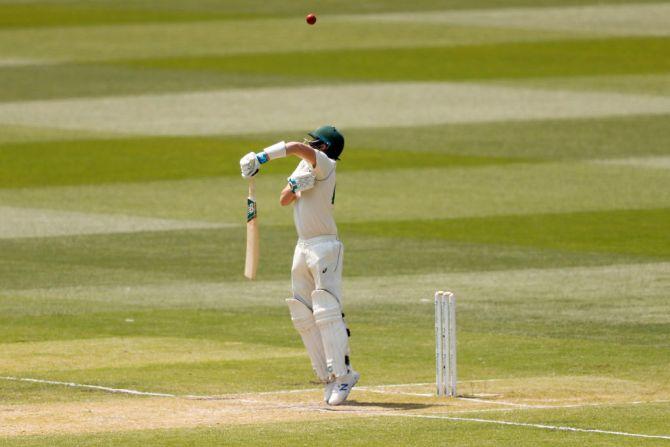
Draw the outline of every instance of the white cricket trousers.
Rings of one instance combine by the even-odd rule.
[[[311,293],[316,289],[326,290],[337,298],[342,306],[342,291],[343,245],[335,235],[326,235],[304,240],[299,240],[295,249],[292,267],[292,290],[293,296],[312,307]]]

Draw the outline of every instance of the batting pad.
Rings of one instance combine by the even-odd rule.
[[[300,335],[310,358],[313,368],[318,378],[323,381],[327,381],[329,377],[326,364],[326,359],[324,351],[324,346],[319,329],[316,324],[314,316],[311,310],[302,302],[294,298],[288,298],[286,301],[290,311],[293,324]]]
[[[339,301],[331,294],[324,290],[318,289],[312,292],[313,313],[322,338],[328,372],[336,377],[345,376],[348,372],[348,367],[345,359],[348,354],[348,335],[346,326],[343,317]]]

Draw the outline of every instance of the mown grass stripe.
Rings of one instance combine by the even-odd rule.
[[[353,233],[383,235],[390,238],[406,238],[435,239],[486,244],[515,245],[567,251],[598,252],[655,257],[666,259],[670,258],[670,208],[640,210],[621,210],[550,214],[534,214],[522,216],[497,216],[493,217],[393,222],[367,222],[359,224],[346,224],[342,227]]]
[[[352,129],[347,131],[348,144],[372,147],[381,144],[388,150],[437,151],[454,154],[505,157],[517,157],[531,159],[576,159],[629,157],[670,154],[670,115],[642,115],[638,116],[527,121],[523,122],[471,123],[393,128]],[[345,152],[343,160],[350,154]]]
[[[37,237],[50,237],[68,235],[122,233],[154,231],[172,231],[180,229],[207,229],[231,227],[235,224],[219,224],[208,222],[177,220],[159,219],[127,215],[72,212],[40,208],[12,207],[0,206],[0,214],[2,218],[0,222],[0,239],[5,239]]]
[[[0,123],[140,135],[234,135],[311,128],[330,122],[341,128],[404,127],[433,124],[601,117],[646,114],[666,114],[670,112],[670,98],[639,95],[544,90],[471,83],[443,82],[389,82],[281,88],[235,89],[209,92],[24,102],[0,104]],[[305,98],[317,98],[329,107],[305,107]]]
[[[0,28],[37,27],[57,27],[105,24],[145,23],[255,18],[274,17],[295,17],[302,18],[305,12],[305,5],[299,1],[285,1],[276,4],[265,2],[260,9],[257,2],[238,0],[212,1],[192,0],[186,3],[174,0],[156,1],[113,1],[107,0],[92,2],[65,2],[59,3],[41,0],[28,2],[0,2]],[[500,2],[495,0],[481,0],[475,3],[465,0],[450,0],[446,2],[440,2],[433,0],[421,0],[410,3],[397,0],[384,0],[371,3],[363,3],[351,0],[319,2],[319,14],[366,13],[397,11],[431,11],[443,9],[493,8],[500,7]],[[611,4],[624,3],[629,0],[586,1],[576,0],[508,0],[504,6],[540,6],[574,4]],[[638,0],[638,2],[654,2],[659,0]]]
[[[367,16],[349,16],[349,20],[383,23],[388,22],[402,24],[413,23],[424,23],[462,24],[474,26],[492,26],[527,29],[558,30],[609,35],[667,35],[670,31],[667,26],[670,16],[670,7],[666,4],[636,4],[610,5],[602,4],[595,6],[586,5],[536,8],[508,8],[461,11],[441,11],[402,13],[384,13]]]
[[[108,140],[87,140],[29,143],[0,145],[0,188],[11,188],[64,185],[96,184],[194,178],[217,176],[239,176],[239,167],[237,160],[245,153],[252,150],[259,151],[270,143],[271,139],[249,138],[239,138],[160,137],[156,138],[123,138]],[[382,148],[355,147],[356,141],[353,148],[347,150],[346,161],[339,165],[338,172],[363,170],[406,169],[421,167],[458,167],[496,165],[527,161],[521,158],[425,152],[419,155],[411,150],[390,152]],[[296,160],[282,160],[264,167],[263,173],[277,173],[290,172]]]
[[[312,58],[304,52],[243,55],[179,57],[118,61],[113,63],[140,67],[191,70],[213,70],[231,73],[264,73],[281,67],[282,74],[305,78],[337,79],[414,80],[430,81],[449,80],[501,79],[584,76],[623,74],[664,73],[670,71],[670,37],[630,37],[626,38],[579,39],[542,42],[521,42],[434,48],[333,50],[319,51],[318,59],[327,60],[328,64],[312,64],[307,71],[302,63]]]
[[[59,27],[141,23],[184,22],[229,19],[238,19],[251,16],[251,14],[226,14],[225,11],[215,12],[179,10],[168,10],[160,8],[152,8],[149,4],[143,7],[117,6],[110,2],[106,4],[99,2],[80,3],[66,2],[60,4],[51,2],[33,2],[29,3],[10,3],[0,4],[0,29]]]
[[[393,165],[395,153],[415,153],[416,159],[405,165],[409,166],[421,165],[423,153],[473,157],[467,164],[482,157],[493,162],[514,158],[523,160],[552,159],[612,159],[622,157],[664,156],[670,152],[670,115],[641,115],[624,117],[545,120],[493,123],[471,123],[393,128],[343,129],[346,139],[346,148],[337,172],[358,168],[360,158],[378,158],[379,153],[383,154],[383,160],[374,160],[382,168]],[[129,173],[141,167],[145,172],[150,173],[154,165],[169,173],[172,168],[164,160],[175,158],[189,175],[199,175],[187,159],[206,161],[214,165],[221,161],[209,152],[228,157],[228,151],[241,153],[247,148],[263,147],[279,138],[300,141],[304,136],[303,132],[278,132],[245,136],[151,138],[141,137],[109,136],[99,137],[73,131],[61,131],[45,128],[0,126],[0,171],[6,164],[13,167],[0,175],[0,182],[4,178],[11,179],[5,184],[11,184],[15,171],[25,178],[31,178],[31,165],[38,172],[43,160],[49,159],[54,171],[70,172],[69,164],[63,157],[74,158],[91,170],[96,166],[93,157],[127,158],[133,165],[124,167]],[[109,169],[122,173],[117,160],[107,159]],[[17,156],[26,159],[25,167],[16,161]],[[224,174],[230,166],[226,164],[219,166]],[[104,178],[109,177],[106,172],[97,172]],[[50,157],[52,151],[61,156]],[[264,168],[274,169],[275,163]],[[81,176],[73,175],[73,182]]]
[[[627,262],[648,262],[668,259],[670,252],[668,208],[659,210],[615,211],[435,220],[368,222],[341,224],[339,229],[347,250],[346,267],[347,276],[391,275],[424,272],[454,272],[573,266],[600,265]],[[0,241],[0,272],[6,287],[17,289],[78,285],[102,285],[122,281],[134,284],[171,280],[213,281],[240,280],[244,256],[243,237],[244,228],[239,228],[79,236]],[[261,279],[284,278],[295,242],[295,230],[291,227],[272,226],[262,233]]]

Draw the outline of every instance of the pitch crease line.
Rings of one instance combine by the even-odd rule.
[[[507,406],[523,408],[535,408],[540,406],[529,404],[517,403],[502,401],[496,401],[484,399],[473,397],[459,397],[456,399],[467,401],[480,403],[491,404],[495,404],[503,406]]]
[[[35,383],[66,386],[68,387],[92,389],[112,393],[135,395],[159,397],[178,397],[177,395],[166,393],[146,392],[135,390],[118,388],[114,388],[96,385],[86,384],[80,384],[72,382],[54,381],[50,380],[4,376],[0,376],[1,380]]]
[[[176,398],[199,400],[236,400],[240,402],[250,402],[257,403],[257,401],[241,399],[241,396],[258,396],[278,394],[291,394],[305,392],[310,392],[323,391],[319,389],[281,390],[276,391],[252,393],[244,393],[214,396],[202,395],[194,395],[188,394],[184,395],[143,391],[129,389],[108,387],[104,386],[88,384],[81,384],[72,382],[58,381],[42,379],[26,378],[10,376],[0,376],[0,380],[24,382],[64,386],[68,387],[89,389],[118,394],[124,394],[142,396]]]
[[[166,393],[151,392],[128,389],[108,387],[104,386],[61,381],[10,376],[0,376],[0,380],[25,382],[45,384],[67,386],[67,387],[93,389],[113,393],[135,395],[161,397],[200,399],[229,399],[238,396],[256,396],[280,394],[296,394],[306,392],[312,392],[323,391],[319,388],[315,388],[288,390],[280,390],[252,393],[243,393],[220,396],[192,395],[181,395]],[[374,389],[380,389],[394,387],[404,387],[430,385],[428,383],[418,383],[414,384],[401,384],[383,385],[371,387],[357,387],[357,390],[366,391],[371,391]],[[411,395],[416,393],[407,393]]]
[[[526,427],[551,430],[585,433],[591,433],[612,435],[641,438],[661,439],[670,440],[670,435],[653,435],[625,432],[595,429],[591,429],[563,426],[557,426],[545,424],[538,424],[519,422],[495,420],[476,418],[468,418],[451,416],[433,415],[426,415],[399,413],[386,413],[381,415],[385,416],[404,417],[422,418],[427,419],[440,419],[461,422],[473,422],[512,426]]]
[[[241,402],[258,402],[256,401],[242,399],[242,397],[293,394],[323,391],[319,388],[312,388],[258,392],[251,392],[210,396],[206,395],[176,394],[144,391],[70,382],[10,376],[0,376],[0,380],[46,384],[89,389],[112,393],[146,396],[190,399],[199,400],[237,400]],[[459,410],[459,412],[469,412],[473,413],[487,411],[502,411],[520,409],[552,409],[606,406],[636,405],[660,403],[670,403],[670,400],[632,401],[628,402],[599,402],[551,405],[540,405],[488,400],[471,397],[459,397],[458,400],[513,407],[508,409],[495,408],[485,409]],[[433,383],[410,383],[406,384],[398,384],[356,387],[357,391],[382,392],[385,388],[429,385]],[[434,397],[434,394],[410,393],[398,391],[390,393],[424,397]]]

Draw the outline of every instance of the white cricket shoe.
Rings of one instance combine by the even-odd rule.
[[[336,379],[333,383],[335,384],[334,388],[327,402],[330,405],[338,405],[342,403],[346,400],[352,389],[356,384],[360,378],[360,374],[351,369],[349,373]]]
[[[324,392],[324,400],[327,404],[328,402],[336,384],[336,380],[331,380],[333,381],[327,382],[325,383]]]

